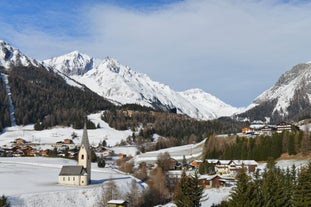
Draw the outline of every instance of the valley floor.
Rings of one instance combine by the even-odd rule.
[[[133,177],[110,168],[97,168],[97,166],[93,164],[92,168],[92,184],[84,187],[72,186],[64,186],[57,184],[58,174],[62,165],[76,165],[75,161],[59,158],[26,157],[22,158],[0,158],[0,193],[8,196],[12,206],[22,206],[26,207],[43,206],[47,207],[64,206],[68,207],[73,206],[101,206],[100,204],[104,193],[103,184],[112,178],[118,186],[118,190],[124,195],[129,191],[129,187]],[[205,191],[205,197],[202,201],[202,206],[210,206],[214,203],[219,203],[221,200],[229,195],[231,188],[222,188],[218,189],[210,189]],[[140,183],[139,185],[141,189],[146,188],[146,184]],[[175,206],[174,204],[167,204],[166,207]]]
[[[98,168],[94,163],[92,167],[92,184],[86,187],[72,186],[64,186],[57,183],[60,170],[62,165],[75,165],[76,161],[59,158],[25,157],[26,158],[0,158],[0,193],[8,196],[12,206],[43,206],[47,207],[51,206],[77,206],[78,204],[81,206],[98,206],[101,201],[103,193],[103,186],[109,179],[113,179],[121,193],[127,193],[133,177],[122,173],[111,168]],[[138,185],[143,189],[147,186],[143,183]]]

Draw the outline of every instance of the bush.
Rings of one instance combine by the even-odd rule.
[[[97,163],[99,168],[104,168],[106,164],[105,159],[99,159],[98,162],[99,163]]]
[[[0,207],[10,207],[10,202],[9,202],[7,197],[4,195],[2,195],[0,199]]]

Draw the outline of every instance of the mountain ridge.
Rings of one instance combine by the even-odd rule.
[[[130,67],[122,65],[115,58],[107,57],[102,60],[89,57],[89,56],[82,53],[76,54],[73,61],[72,52],[64,55],[45,60],[43,61],[45,65],[60,71],[76,81],[85,85],[98,94],[117,103],[126,104],[132,103],[150,107],[168,110],[176,109],[177,113],[185,114],[193,118],[206,120],[213,119],[223,116],[230,116],[241,110],[237,108],[230,106],[214,96],[201,90],[200,94],[196,94],[196,98],[189,100],[191,96],[190,92],[196,89],[190,89],[185,92],[177,92],[171,89],[169,86],[152,80],[148,75],[134,71]],[[93,68],[88,70],[85,68],[86,64],[75,64],[70,65],[71,68],[64,70],[63,64],[79,62],[84,60],[92,60]],[[85,71],[85,73],[71,73],[71,71]],[[205,103],[197,103],[196,100],[203,101]],[[201,98],[197,97],[201,94]]]
[[[0,68],[5,68],[2,72],[7,73],[7,70],[18,66],[43,68],[49,71],[53,71],[58,74],[70,85],[84,90],[87,88],[104,98],[118,105],[129,104],[137,104],[158,109],[177,112],[199,120],[209,120],[218,118],[224,116],[232,116],[245,117],[251,120],[272,118],[274,122],[301,118],[310,116],[311,112],[311,61],[306,63],[296,65],[291,69],[281,75],[276,83],[258,96],[254,100],[247,108],[237,108],[225,103],[216,97],[200,89],[190,89],[185,91],[177,92],[170,88],[169,86],[152,80],[148,75],[134,71],[129,67],[123,65],[113,58],[107,57],[103,59],[99,59],[91,57],[78,51],[74,51],[65,55],[45,60],[41,62],[35,59],[30,58],[12,46],[5,42],[0,40]]]

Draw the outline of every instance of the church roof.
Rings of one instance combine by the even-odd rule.
[[[62,175],[66,176],[71,175],[82,175],[86,172],[85,171],[83,167],[84,166],[63,166],[59,174],[60,176]]]

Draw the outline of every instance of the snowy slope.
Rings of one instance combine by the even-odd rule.
[[[5,42],[1,40],[0,41],[0,66],[1,66],[7,69],[11,66],[28,66],[32,65],[36,66],[40,66],[41,64],[37,61],[26,56],[17,49],[13,47]]]
[[[43,61],[45,64],[53,68],[63,74],[85,85],[92,90],[102,96],[119,104],[134,103],[146,106],[165,109],[172,109],[176,108],[178,113],[187,115],[193,118],[202,119],[214,119],[223,116],[230,116],[240,110],[224,103],[215,97],[200,90],[190,90],[183,92],[177,92],[173,90],[168,86],[152,80],[145,74],[139,73],[134,71],[130,68],[121,64],[113,58],[108,57],[102,60],[91,58],[84,54],[74,51],[74,52],[58,57]]]
[[[178,93],[181,95],[186,99],[192,102],[192,103],[196,108],[200,109],[203,114],[206,113],[210,113],[214,114],[215,117],[228,116],[237,113],[241,112],[245,109],[243,108],[238,108],[232,107],[232,106],[225,103],[216,97],[208,93],[207,93],[200,89],[191,89]]]
[[[274,86],[264,92],[256,98],[253,102],[252,107],[256,106],[268,101],[276,100],[276,105],[275,105],[272,113],[277,112],[283,116],[288,114],[288,107],[292,104],[294,97],[306,97],[310,103],[311,93],[311,64],[310,62],[306,64],[300,64],[294,67],[290,70],[286,72],[282,75]]]
[[[78,137],[73,141],[77,144],[80,144],[82,136],[83,129],[74,129],[71,127],[55,127],[50,129],[39,131],[34,130],[33,125],[29,125],[25,126],[18,126],[6,128],[5,133],[0,134],[0,147],[4,145],[8,145],[12,141],[19,137],[23,138],[27,141],[44,145],[50,149],[51,144],[61,141],[67,138],[71,138],[71,133],[76,133]],[[113,146],[121,142],[122,138],[124,141],[128,136],[132,135],[132,130],[119,131],[112,128],[105,122],[101,120],[101,113],[97,113],[88,115],[88,119],[93,122],[97,126],[99,123],[100,128],[88,130],[88,135],[90,144],[96,146],[100,142],[101,142],[105,139],[108,145]],[[45,148],[43,145],[41,148]]]

